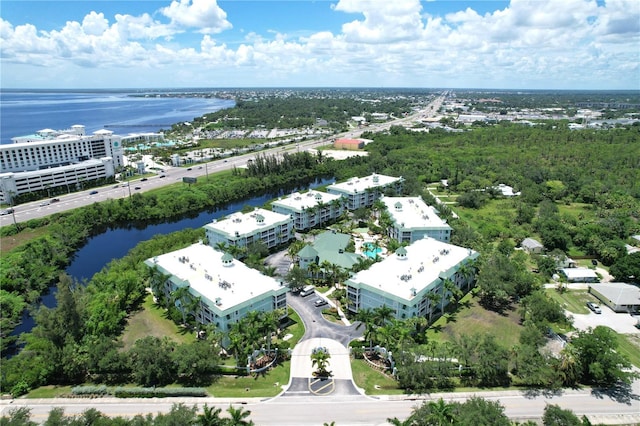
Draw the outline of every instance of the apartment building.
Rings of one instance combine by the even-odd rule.
[[[287,316],[286,303],[287,287],[274,278],[263,275],[258,271],[248,267],[227,253],[220,252],[205,244],[198,243],[188,247],[145,260],[146,265],[167,277],[159,290],[169,299],[180,288],[188,288],[188,294],[175,300],[176,306],[186,314],[193,314],[198,323],[215,325],[221,331],[228,331],[233,323],[237,322],[252,311],[270,312],[278,309],[282,310],[283,318]]]
[[[296,192],[286,197],[283,197],[272,203],[272,211],[289,216],[293,219],[293,225],[296,230],[305,230],[319,226],[330,221],[335,220],[341,216],[345,210],[342,196],[325,192],[311,190],[303,194]]]
[[[452,228],[442,219],[438,215],[438,213],[433,206],[428,206],[421,197],[386,197],[382,196],[380,200],[384,203],[393,223],[392,227],[387,230],[389,236],[402,243],[412,243],[425,237],[430,237],[443,242],[449,242]]]
[[[397,194],[401,193],[404,181],[403,177],[395,177],[377,174],[373,174],[366,177],[354,177],[344,182],[334,184],[327,187],[327,192],[331,194],[335,194],[343,196],[346,201],[346,208],[351,211],[359,208],[372,206],[375,201],[379,199],[382,194],[387,193]]]
[[[381,306],[387,306],[393,309],[395,318],[402,319],[418,316],[429,317],[440,314],[449,302],[451,292],[444,283],[448,280],[463,291],[469,290],[474,280],[471,269],[468,265],[480,255],[475,251],[443,242],[426,236],[406,247],[401,247],[392,255],[364,270],[357,273],[345,282],[347,288],[348,308],[353,314],[362,309],[374,309]]]
[[[222,244],[240,247],[246,247],[257,241],[263,241],[267,248],[272,248],[289,241],[293,236],[293,219],[288,215],[262,209],[257,207],[254,211],[247,213],[236,212],[221,220],[216,220],[204,226],[209,243],[213,247]]]

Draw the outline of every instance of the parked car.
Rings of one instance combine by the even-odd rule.
[[[319,298],[314,301],[314,306],[318,307],[323,306],[328,304],[328,303],[325,299]]]
[[[592,302],[587,302],[586,304],[589,309],[593,312],[597,314],[601,314],[601,308],[596,304]]]
[[[309,296],[315,292],[315,287],[310,285],[303,288],[304,289],[300,292],[300,296],[303,297]]]
[[[98,191],[96,190],[94,190],[90,192],[90,195],[93,195],[98,194]]]

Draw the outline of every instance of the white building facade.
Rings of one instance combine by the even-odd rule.
[[[327,187],[327,192],[331,194],[335,194],[343,196],[346,201],[346,208],[351,211],[360,208],[368,207],[372,206],[375,201],[379,199],[382,194],[389,191],[395,194],[401,193],[404,181],[403,177],[394,177],[377,174],[373,174],[369,176],[360,178],[356,177],[351,178],[345,182],[334,184]]]
[[[441,312],[448,304],[452,291],[446,288],[445,282],[449,280],[464,293],[470,289],[474,281],[473,269],[470,264],[480,255],[473,250],[453,245],[427,237],[417,241],[406,247],[400,247],[396,253],[373,265],[369,269],[359,272],[346,281],[348,302],[348,309],[355,314],[362,309],[374,309],[384,305],[394,309],[396,320],[419,316],[428,317]]]
[[[429,237],[444,242],[449,242],[452,228],[442,219],[438,215],[438,213],[433,206],[429,206],[419,197],[381,197],[381,201],[385,204],[387,210],[393,222],[392,227],[387,230],[389,236],[395,239],[401,243],[412,243],[425,237]]]
[[[272,248],[289,241],[293,236],[293,219],[287,215],[258,208],[250,213],[235,212],[223,220],[216,220],[204,226],[210,247],[215,247],[220,244],[242,247],[246,247],[257,241],[263,241],[267,248]]]
[[[293,219],[293,225],[296,230],[306,230],[337,219],[342,215],[345,210],[342,196],[313,190],[311,190],[303,194],[297,192],[273,202],[272,205],[272,211],[289,216]]]
[[[43,129],[31,135],[12,138],[13,144],[0,145],[0,201],[11,202],[13,196],[57,186],[76,185],[84,179],[92,179],[107,178],[115,175],[115,170],[123,166],[123,151],[121,143],[121,137],[108,130],[100,130],[86,136],[84,126],[76,125],[69,129],[61,130]]]
[[[204,324],[213,324],[218,329],[224,332],[228,331],[233,323],[237,322],[252,311],[270,312],[277,309],[282,311],[282,318],[287,316],[286,301],[287,288],[274,278],[266,276],[235,259],[231,255],[220,252],[207,245],[201,243],[145,260],[146,265],[167,277],[160,289],[168,299],[178,288],[188,288],[188,296],[176,300],[176,306],[185,313],[193,314],[197,322]]]

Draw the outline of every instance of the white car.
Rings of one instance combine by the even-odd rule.
[[[597,314],[601,314],[602,312],[600,307],[596,304],[592,302],[587,302],[587,307],[592,311]]]
[[[328,303],[325,299],[319,298],[314,301],[314,306],[318,307],[323,306],[328,304]]]

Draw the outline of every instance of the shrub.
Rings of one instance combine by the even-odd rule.
[[[166,397],[203,397],[207,396],[206,390],[202,388],[188,388],[184,387],[176,388],[158,388],[124,387],[119,387],[114,390],[114,396],[121,398],[143,398]]]

